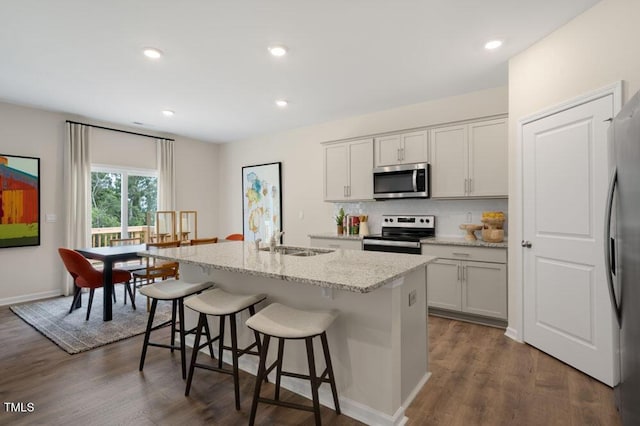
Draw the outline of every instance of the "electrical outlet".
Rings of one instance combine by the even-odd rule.
[[[408,299],[409,306],[411,306],[416,303],[417,299],[417,292],[418,291],[414,290],[409,293],[409,301]]]

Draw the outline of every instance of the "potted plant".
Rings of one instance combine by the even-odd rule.
[[[342,235],[344,231],[343,224],[345,213],[343,208],[340,208],[339,212],[338,213],[335,218],[336,223],[337,227],[337,233],[338,235]]]

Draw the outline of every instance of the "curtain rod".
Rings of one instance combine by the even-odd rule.
[[[171,141],[175,141],[175,139],[168,138],[157,136],[150,135],[139,133],[123,130],[111,128],[95,125],[79,122],[70,120],[66,120],[67,123],[78,124],[101,129],[113,131],[130,134],[139,136],[152,138],[157,139],[163,139]]]

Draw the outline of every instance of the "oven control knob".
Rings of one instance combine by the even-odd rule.
[[[388,219],[386,218],[385,217],[384,222],[388,222]]]
[[[392,217],[390,220],[389,218],[389,222],[393,222],[393,221]]]
[[[420,219],[420,222],[423,223],[426,221],[424,219]]]

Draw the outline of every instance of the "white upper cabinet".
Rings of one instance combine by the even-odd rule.
[[[373,200],[373,179],[372,175],[373,165],[373,139],[365,139],[347,142],[324,145],[324,201],[342,201]]]
[[[348,144],[337,144],[324,147],[324,196],[325,200],[342,200],[347,199],[346,192],[346,186],[348,185],[349,177],[348,148]]]
[[[468,154],[467,127],[463,125],[432,129],[431,133],[431,194],[432,198],[439,197],[462,197],[466,195],[465,190],[467,175],[467,158]]]
[[[428,162],[428,130],[420,131],[383,136],[375,138],[375,167],[403,164],[420,163]]]
[[[497,119],[467,124],[431,129],[430,142],[431,184],[431,193],[433,198],[481,197],[507,197],[508,191],[507,119]]]
[[[500,119],[469,124],[469,195],[479,197],[508,196],[508,152],[507,119]]]

